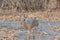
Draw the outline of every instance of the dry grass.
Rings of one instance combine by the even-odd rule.
[[[1,13],[0,20],[7,21],[20,21],[21,17],[22,16],[24,16],[24,14],[29,16],[26,17],[29,19],[35,18],[35,17],[39,20],[45,21],[56,22],[60,22],[60,11],[59,10],[55,10],[54,12],[54,10],[51,12],[44,11],[42,12],[43,11],[31,12],[26,12],[22,13],[18,12],[14,11],[16,12],[12,12],[14,10],[11,10],[11,12],[8,11],[9,12],[5,11],[5,13],[2,9],[2,13],[1,11],[0,15]],[[21,15],[21,14],[22,14],[22,15]]]
[[[55,37],[53,38],[51,39],[53,40],[60,40],[60,37]]]
[[[13,16],[9,15],[11,16],[0,16],[0,21],[20,21],[20,17],[18,16]]]
[[[50,28],[56,32],[60,33],[60,26],[53,26]]]
[[[16,40],[18,36],[15,34],[15,31],[12,30],[9,30],[5,28],[0,28],[0,35],[1,37],[0,37],[0,40]],[[2,36],[1,35],[2,35]]]
[[[54,21],[55,23],[56,21],[60,21],[60,11],[56,9],[57,6],[56,6],[57,4],[56,3],[57,3],[57,0],[55,0],[54,2],[50,1],[49,2],[46,0],[46,3],[45,0],[0,0],[0,3],[2,3],[0,4],[0,20],[3,20],[3,21],[20,21],[20,17],[17,16],[20,16],[20,14],[24,14],[25,13],[30,15],[28,15],[28,18],[33,18],[36,17],[37,19],[39,19],[39,20],[43,20],[43,21]],[[48,12],[49,10],[52,10],[52,12]],[[52,4],[56,4],[52,6]],[[50,7],[51,9],[48,9]],[[46,9],[45,7],[47,7]],[[53,7],[52,9],[51,7]],[[47,3],[49,3],[47,4]],[[4,16],[4,15],[6,15]],[[51,5],[50,5],[51,4]],[[47,5],[48,5],[48,6]],[[48,10],[47,9],[48,9]],[[27,13],[26,12],[27,12]],[[11,15],[12,15],[12,16]],[[11,17],[10,16],[11,16]]]

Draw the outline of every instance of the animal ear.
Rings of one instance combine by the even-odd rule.
[[[26,20],[25,18],[24,21]]]

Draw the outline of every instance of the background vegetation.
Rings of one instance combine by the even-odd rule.
[[[57,8],[57,7],[59,3],[58,1],[60,0],[0,0],[0,7],[3,9],[10,9],[15,8],[19,10],[45,10],[53,8]],[[53,6],[52,7],[52,5],[53,5]]]

